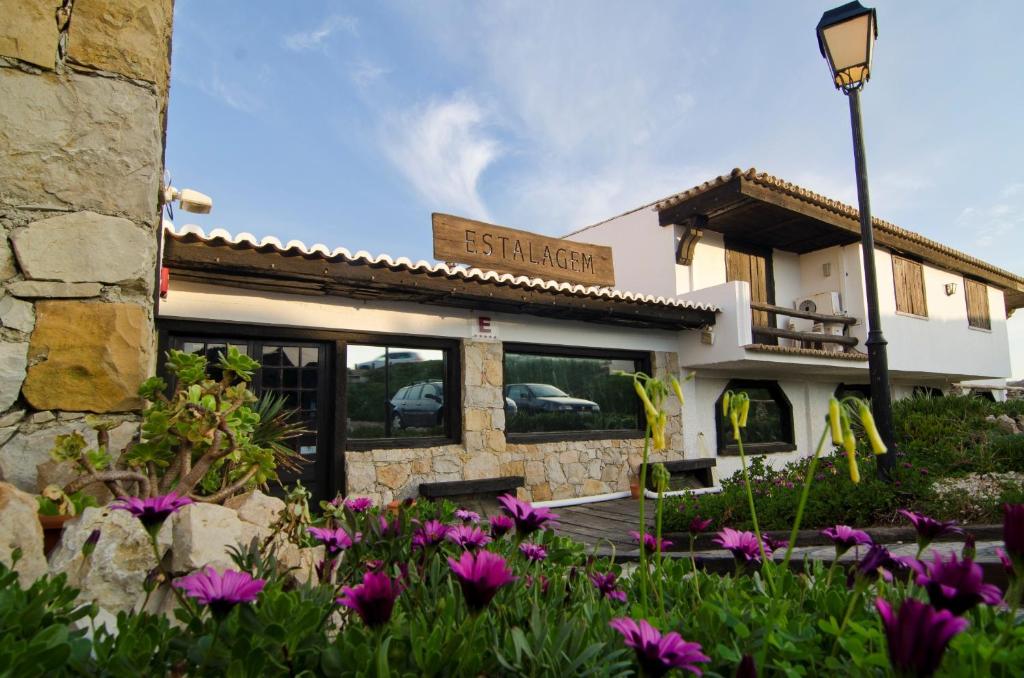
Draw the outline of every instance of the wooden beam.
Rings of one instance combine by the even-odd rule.
[[[734,177],[722,185],[711,188],[691,198],[660,211],[659,216],[659,223],[663,226],[671,224],[683,223],[685,219],[697,215],[704,215],[710,219],[742,206],[748,201],[739,193],[740,186],[739,177]]]
[[[772,327],[758,326],[754,326],[751,333],[769,336],[793,339],[816,343],[833,343],[849,347],[855,346],[858,342],[857,337],[829,335],[821,333],[803,332]]]
[[[821,314],[793,309],[780,306],[752,301],[750,304],[751,309],[811,320],[822,322],[835,323],[840,323],[846,325],[855,325],[858,319],[847,316],[841,316]]]

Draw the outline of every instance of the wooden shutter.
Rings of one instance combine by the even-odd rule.
[[[923,280],[923,269],[920,263],[893,255],[892,259],[897,311],[925,317],[928,315]]]
[[[991,329],[987,289],[986,284],[965,278],[964,283],[969,326],[978,328]]]
[[[741,280],[750,283],[751,301],[769,304],[775,303],[771,293],[771,269],[767,256],[758,254],[726,249],[726,277],[728,282]],[[763,326],[774,327],[774,315],[764,311],[752,311],[752,319],[754,327]]]

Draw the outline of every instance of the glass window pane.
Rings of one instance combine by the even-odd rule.
[[[301,347],[301,357],[300,364],[304,367],[314,367],[319,364],[319,348],[315,347]]]
[[[638,405],[630,377],[616,375],[618,371],[632,372],[638,369],[636,360],[506,353],[504,362],[506,426],[510,433],[607,430],[636,430],[639,426]]]
[[[347,394],[347,436],[353,439],[368,439],[387,437],[386,418],[387,387],[385,380],[386,349],[380,346],[348,345],[346,352]]]

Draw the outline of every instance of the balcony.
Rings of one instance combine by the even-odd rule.
[[[857,360],[864,360],[864,354],[854,350],[860,340],[850,335],[849,328],[857,323],[857,319],[843,315],[830,315],[788,308],[760,302],[750,301],[749,305],[752,319],[751,331],[753,342],[743,347],[749,350],[811,356],[819,354],[823,357],[834,358],[842,356]],[[820,327],[821,331],[806,331],[791,329],[787,319],[799,319],[812,321],[814,329]],[[786,327],[778,327],[780,318]]]

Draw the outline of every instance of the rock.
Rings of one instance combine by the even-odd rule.
[[[62,75],[25,73],[17,69],[0,68],[0,148],[4,149],[4,162],[0,163],[0,201],[42,209],[87,209],[126,216],[141,224],[155,224],[158,216],[157,199],[161,179],[162,137],[160,102],[154,93],[127,81],[68,72]],[[78,10],[87,3],[80,3],[71,24],[79,26]],[[137,254],[123,249],[120,256],[133,259]],[[98,3],[105,8],[112,3]]]
[[[19,409],[17,410],[13,410],[2,416],[0,416],[0,427],[8,427],[20,423],[25,414],[24,410]]]
[[[55,67],[59,34],[55,17],[56,3],[46,2],[26,2],[22,0],[0,0],[0,15],[5,19],[0,24],[0,55],[24,61],[43,68],[51,70]]]
[[[533,501],[546,501],[552,499],[552,494],[550,486],[545,484],[534,486],[530,488]]]
[[[368,463],[360,463],[353,461],[349,461],[346,465],[346,483],[349,492],[355,492],[359,493],[363,492],[370,491],[375,487],[376,479],[376,474],[373,465]]]
[[[34,326],[35,316],[32,303],[17,299],[10,295],[5,295],[0,300],[0,325],[8,328],[27,333],[31,332]]]
[[[43,411],[41,412],[36,412],[29,416],[28,420],[30,423],[38,425],[53,421],[57,418],[52,411]]]
[[[247,548],[254,537],[262,539],[269,535],[269,531],[247,522],[242,521],[232,509],[210,503],[194,503],[184,507],[175,516],[173,528],[173,546],[171,568],[174,573],[184,573],[208,566],[221,570],[235,567],[228,549],[232,547]]]
[[[20,430],[0,449],[0,470],[7,481],[14,484],[24,491],[35,492],[39,489],[37,485],[38,466],[50,461],[49,453],[53,446],[56,436],[77,431],[83,435],[90,444],[95,443],[95,433],[83,421],[59,423],[53,426],[29,432]],[[136,427],[130,422],[125,422],[111,431],[111,451],[116,457],[134,434]],[[73,473],[68,472],[68,480],[74,477]]]
[[[46,558],[43,552],[43,531],[38,519],[38,505],[35,497],[6,482],[0,482],[0,560],[10,568],[12,561],[12,554],[15,549],[21,549],[22,555],[14,569],[18,572],[22,587],[26,587],[47,572]]]
[[[577,462],[567,463],[565,470],[565,474],[569,483],[577,485],[583,483],[587,476],[586,469],[581,463]]]
[[[276,556],[280,573],[287,572],[290,579],[297,584],[301,585],[310,582],[317,583],[317,576],[315,570],[316,564],[323,560],[325,553],[325,548],[321,546],[302,548],[279,535],[275,539]]]
[[[88,210],[48,218],[30,223],[27,227],[15,230],[10,238],[21,269],[26,278],[67,282],[97,282],[114,283],[122,281],[131,281],[145,284],[152,280],[156,247],[155,239],[128,219],[97,214]]]
[[[450,456],[438,456],[433,459],[433,468],[436,473],[460,473],[462,468],[462,464],[457,458]]]
[[[22,390],[25,398],[34,408],[76,411],[109,412],[129,411],[141,407],[142,402],[136,392],[148,373],[152,330],[145,308],[131,304],[95,304],[71,301],[44,301],[36,304],[36,326],[31,338],[29,353],[30,361],[40,360],[29,368]]]
[[[409,467],[405,464],[392,464],[377,468],[376,473],[378,483],[392,489],[398,489],[404,485],[409,476]]]
[[[13,405],[17,399],[26,375],[29,344],[25,342],[17,342],[11,343],[1,342],[0,347],[0,411],[4,411]]]
[[[610,491],[609,487],[603,482],[593,479],[588,479],[583,483],[582,494],[585,496],[592,496],[606,493]]]
[[[995,424],[1000,430],[1008,434],[1016,434],[1021,432],[1017,425],[1017,422],[1011,417],[1005,414],[1001,414],[995,418]]]
[[[171,32],[172,0],[120,0],[116,2],[80,2],[74,9],[68,43],[68,57],[75,62],[101,70],[108,71],[155,83],[162,89],[166,87],[169,68],[169,47]]]
[[[17,425],[6,427],[0,428],[0,447],[2,447],[7,441],[11,439],[18,429]],[[0,469],[0,480],[3,480],[2,473],[2,469]]]
[[[495,454],[488,452],[478,452],[470,456],[464,467],[464,479],[469,480],[492,478],[500,477],[500,466],[498,458]]]
[[[235,510],[240,520],[268,529],[276,522],[281,511],[285,509],[285,502],[278,498],[266,495],[257,489],[238,496],[232,497],[224,502],[225,507]]]
[[[65,573],[71,585],[82,589],[79,601],[94,601],[110,612],[127,611],[140,604],[144,597],[143,583],[147,575],[158,564],[149,537],[139,520],[126,511],[91,507],[84,510],[79,517],[66,523],[61,541],[51,555],[49,569],[52,574]],[[174,521],[177,516],[172,516],[163,526],[157,538],[157,547],[162,559],[170,547]],[[100,538],[91,557],[84,559],[81,552],[84,542],[95,528],[100,530]]]
[[[8,244],[6,235],[0,230],[0,282],[5,281],[15,276],[18,272],[15,263],[15,259],[13,253]]]
[[[559,485],[566,482],[566,475],[561,465],[556,457],[550,455],[545,462],[548,478],[548,480],[554,485]]]
[[[103,286],[98,283],[71,283],[36,281],[16,281],[7,287],[11,295],[22,298],[87,298],[99,296]]]

